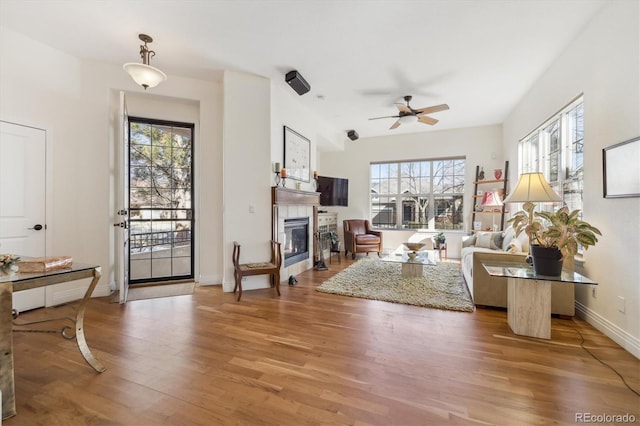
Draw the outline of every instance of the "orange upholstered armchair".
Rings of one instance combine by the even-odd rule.
[[[368,220],[357,219],[343,220],[345,251],[345,257],[349,251],[352,253],[352,258],[355,259],[356,253],[362,253],[377,252],[379,257],[382,250],[382,233],[379,231],[372,230]]]

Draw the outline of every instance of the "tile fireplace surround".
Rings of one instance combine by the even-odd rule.
[[[317,212],[319,204],[320,193],[291,189],[280,187],[271,187],[272,209],[272,238],[280,242],[284,241],[284,220],[290,218],[308,217],[311,230],[309,233],[308,247],[310,247],[310,254],[309,258],[297,263],[284,267],[281,271],[281,277],[285,278],[313,268],[316,250],[315,241],[313,237],[317,229]]]

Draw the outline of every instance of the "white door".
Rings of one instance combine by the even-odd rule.
[[[41,129],[0,121],[0,252],[32,257],[46,256],[46,132]],[[45,288],[38,288],[14,294],[13,301],[14,308],[20,311],[45,306]]]
[[[118,210],[116,214],[118,222],[114,225],[116,228],[116,272],[118,281],[119,293],[119,304],[126,303],[128,290],[129,276],[129,235],[128,231],[129,223],[129,178],[129,143],[128,116],[126,106],[126,101],[124,92],[120,92],[119,128],[117,134],[120,135],[116,148],[117,168],[117,178],[120,182],[117,186],[118,195],[116,199],[118,200]]]

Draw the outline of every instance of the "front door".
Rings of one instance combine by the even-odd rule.
[[[128,230],[129,252],[129,284],[146,284],[152,282],[172,282],[194,278],[194,256],[193,165],[193,124],[129,117],[129,225]]]
[[[128,294],[129,276],[129,243],[128,232],[129,222],[128,220],[129,214],[128,210],[129,206],[129,126],[125,92],[119,92],[119,116],[117,133],[119,137],[117,143],[116,155],[117,160],[117,196],[118,202],[116,215],[117,221],[114,225],[116,229],[115,242],[116,240],[116,260],[115,265],[119,294],[119,304],[126,303]]]
[[[46,256],[46,132],[42,129],[0,121],[0,253],[5,253],[33,257]],[[39,288],[13,294],[13,307],[21,311],[45,306],[45,288]]]

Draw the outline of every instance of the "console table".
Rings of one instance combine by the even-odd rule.
[[[560,276],[544,276],[535,274],[532,267],[518,264],[483,262],[483,266],[490,276],[507,277],[507,309],[508,323],[514,334],[546,339],[551,339],[551,282],[559,282],[568,285],[580,284],[597,285],[597,283],[582,275],[564,268]]]
[[[16,415],[15,404],[13,349],[12,332],[13,328],[12,303],[12,293],[86,278],[93,278],[77,310],[75,319],[75,338],[79,349],[84,358],[93,369],[100,373],[106,370],[103,364],[94,357],[89,348],[85,339],[83,322],[86,306],[101,276],[100,266],[73,263],[72,267],[63,269],[36,273],[17,273],[0,276],[0,389],[2,393],[2,419]],[[73,338],[74,336],[67,336],[65,327],[60,333],[66,338]]]

